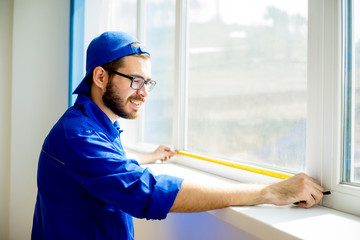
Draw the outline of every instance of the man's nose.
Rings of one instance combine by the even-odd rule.
[[[141,89],[138,90],[139,94],[140,95],[145,98],[148,96],[148,93],[146,84],[144,84]]]

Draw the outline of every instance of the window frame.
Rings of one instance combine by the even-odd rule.
[[[341,1],[324,1],[325,5],[324,29],[325,29],[324,39],[332,38],[332,41],[324,41],[324,51],[333,52],[330,56],[324,55],[324,73],[328,73],[323,77],[326,79],[331,79],[329,86],[324,85],[324,111],[323,130],[324,134],[323,141],[323,158],[322,183],[325,187],[329,187],[332,191],[331,197],[323,199],[323,206],[330,207],[342,211],[354,214],[360,216],[360,208],[358,205],[360,198],[360,188],[342,183],[342,166],[344,154],[343,149],[344,134],[343,127],[345,123],[344,114],[344,101],[343,103],[344,94],[346,71],[344,64],[344,60],[345,56],[343,47],[345,43],[344,38],[344,26],[343,22],[345,16],[344,5],[347,0]],[[332,151],[326,151],[326,149],[332,149]],[[330,163],[325,162],[329,160]]]

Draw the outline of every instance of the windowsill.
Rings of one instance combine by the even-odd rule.
[[[279,207],[271,205],[258,205],[260,206],[240,207],[231,207],[207,212],[228,223],[261,239],[353,239],[358,238],[358,229],[360,229],[360,218],[352,215],[320,206],[316,206],[309,209],[302,209],[292,205]],[[234,181],[197,170],[173,162],[162,164],[152,164],[144,165],[144,167],[148,167],[156,174],[166,174],[184,178],[210,182],[234,182]]]

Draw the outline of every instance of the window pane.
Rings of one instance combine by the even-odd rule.
[[[152,0],[146,2],[147,5],[146,10],[147,14],[145,23],[146,35],[146,47],[149,51],[151,55],[152,69],[152,78],[158,82],[155,87],[151,92],[146,102],[145,113],[146,118],[144,132],[144,141],[157,144],[168,144],[172,142],[172,126],[174,83],[174,55],[175,49],[174,45],[175,41],[175,0]]]
[[[354,22],[353,20],[354,28],[354,49],[355,53],[354,55],[355,79],[355,148],[353,172],[354,172],[354,177],[353,181],[360,183],[360,1],[354,1],[354,7],[353,5],[354,13]]]
[[[85,11],[85,47],[87,47],[91,40],[105,31],[119,31],[126,32],[131,35],[136,36],[136,23],[137,25],[136,16],[137,6],[136,1],[116,0],[97,0],[95,1],[86,1],[85,6],[86,10]]]
[[[137,23],[136,19],[137,5],[137,1],[115,0],[103,0],[102,5],[104,10],[103,14],[106,14],[103,16],[109,16],[106,18],[104,17],[101,22],[103,31],[110,31],[108,30],[116,31],[120,31],[125,32],[133,36],[136,36],[136,27]]]
[[[190,0],[189,27],[189,63],[188,128],[186,150],[236,161],[247,161],[271,167],[299,171],[305,170],[306,124],[307,60],[307,1],[270,1]]]
[[[360,63],[359,59],[360,53],[360,9],[360,0],[348,1],[344,1],[343,22],[343,27],[344,37],[343,41],[344,57],[343,61],[344,69],[344,120],[343,133],[344,131],[343,142],[343,167],[342,182],[352,184],[360,184],[360,114]]]

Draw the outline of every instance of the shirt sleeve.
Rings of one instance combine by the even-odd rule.
[[[158,219],[164,219],[169,211],[181,186],[183,179],[166,175],[155,176],[149,169],[140,167],[136,160],[131,159],[127,159],[122,149],[118,147],[104,135],[94,131],[87,130],[68,137],[69,150],[68,158],[64,164],[69,174],[83,186],[85,190],[101,201],[111,205],[137,218]]]

